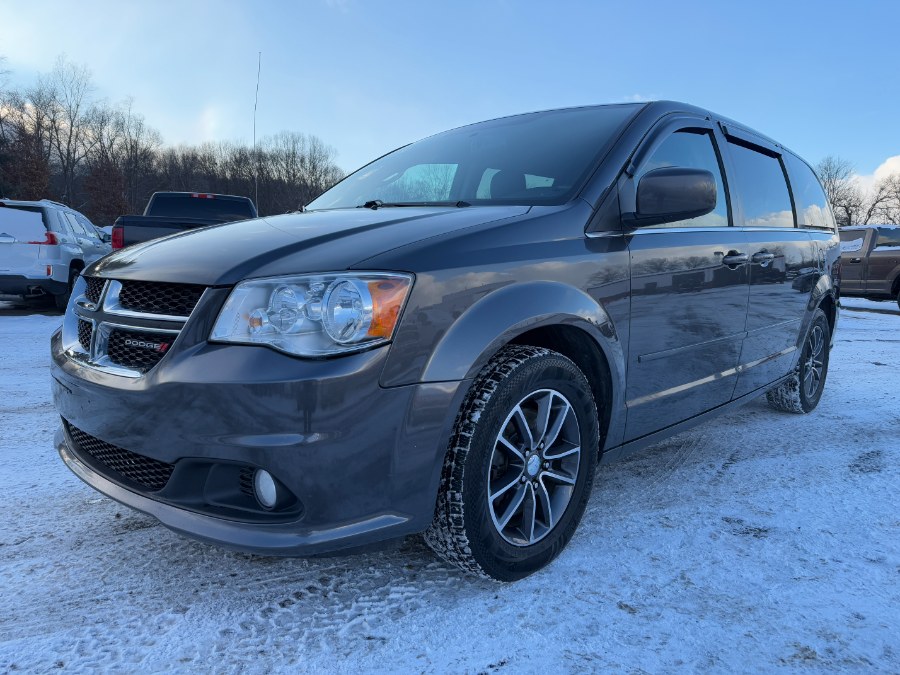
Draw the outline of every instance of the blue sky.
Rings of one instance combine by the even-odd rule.
[[[342,0],[215,2],[45,2],[0,0],[0,55],[5,55],[14,83],[26,83],[50,68],[60,52],[93,71],[97,95],[116,102],[128,96],[168,143],[251,138],[257,51],[263,51],[257,133],[263,135],[287,129],[313,133],[338,150],[338,163],[348,171],[394,147],[444,129],[505,114],[571,105],[655,98],[681,99],[728,115],[771,135],[813,162],[830,153],[850,159],[861,174],[871,174],[891,156],[900,164],[900,52],[897,48],[900,2],[655,2],[515,2],[508,0],[429,2]]]

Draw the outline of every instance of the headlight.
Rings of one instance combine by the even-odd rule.
[[[336,273],[259,279],[242,282],[234,288],[219,315],[210,337],[211,342],[223,342],[266,345],[291,354],[306,356],[324,356],[358,350],[387,342],[391,339],[412,284],[412,276],[393,273]]]

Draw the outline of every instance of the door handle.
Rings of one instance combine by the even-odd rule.
[[[751,258],[752,263],[767,263],[771,261],[776,257],[774,253],[763,251],[755,253]]]
[[[748,254],[732,250],[722,257],[722,263],[727,266],[737,266],[745,264],[750,260]]]
[[[860,258],[850,258],[848,261],[848,262],[853,263],[859,263],[863,260]]]

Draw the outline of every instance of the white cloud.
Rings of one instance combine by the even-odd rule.
[[[872,174],[865,175],[857,174],[853,177],[863,192],[869,192],[879,180],[883,179],[893,174],[900,174],[900,155],[895,155],[888,158],[878,166]]]
[[[655,95],[648,96],[643,94],[637,93],[632,94],[621,97],[621,102],[645,102],[657,100],[660,98]]]

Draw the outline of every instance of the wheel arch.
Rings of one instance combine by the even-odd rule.
[[[422,380],[428,382],[459,380],[473,380],[497,352],[509,344],[531,345],[548,348],[567,356],[581,368],[590,382],[596,400],[603,400],[604,406],[597,406],[601,419],[601,447],[606,448],[619,444],[624,426],[624,405],[625,347],[611,318],[605,309],[584,291],[559,282],[537,281],[507,286],[484,296],[457,319],[433,351],[425,367]]]

